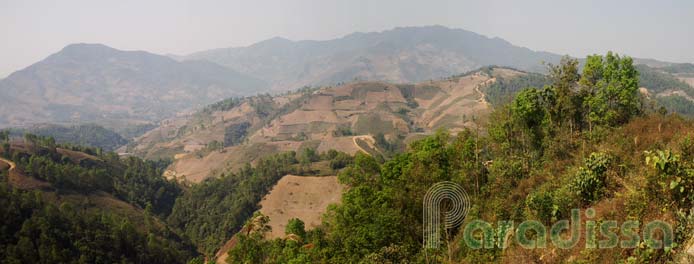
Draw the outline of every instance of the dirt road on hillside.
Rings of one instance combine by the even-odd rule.
[[[12,171],[16,168],[16,164],[13,162],[9,160],[2,158],[0,158],[0,162],[1,161],[8,164],[9,166],[9,167],[8,171]]]
[[[363,152],[368,155],[372,155],[370,153],[359,145],[356,140],[359,139],[361,139],[369,145],[369,147],[370,147],[375,150],[379,150],[374,146],[375,143],[373,137],[372,137],[368,135],[363,135],[359,136],[355,136],[352,138],[353,142],[353,143],[357,148]]]

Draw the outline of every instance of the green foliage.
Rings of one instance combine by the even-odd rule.
[[[131,157],[121,160],[114,152],[102,153],[95,151],[102,156],[76,160],[72,157],[56,152],[53,141],[27,134],[27,141],[36,142],[34,152],[22,153],[15,153],[13,160],[26,174],[51,183],[53,187],[63,190],[69,190],[87,194],[99,191],[104,191],[144,209],[148,205],[153,206],[153,212],[160,215],[167,215],[170,211],[176,198],[181,192],[180,188],[174,183],[168,181],[161,176],[164,168],[169,164],[165,161],[144,161],[138,158]]]
[[[200,251],[209,256],[213,255],[218,248],[235,233],[239,231],[244,223],[258,208],[258,202],[282,176],[296,172],[297,161],[293,152],[274,155],[260,159],[254,168],[247,164],[237,172],[230,172],[218,178],[209,178],[199,184],[193,185],[190,189],[177,199],[172,211],[167,220],[172,226],[181,230],[198,246]]]
[[[636,67],[639,72],[639,83],[641,87],[645,87],[651,92],[656,94],[670,90],[680,90],[691,96],[694,96],[694,89],[690,86],[671,75],[645,65],[637,65]]]
[[[303,221],[297,218],[293,218],[288,221],[288,222],[285,229],[285,234],[290,235],[288,234],[293,234],[299,236],[303,240],[306,236],[305,225]]]
[[[165,161],[144,161],[138,158],[133,157],[129,157],[121,161],[126,168],[123,174],[116,175],[113,180],[113,191],[116,196],[130,203],[137,205],[142,208],[146,208],[148,205],[152,207],[152,212],[158,215],[167,216],[171,211],[177,198],[182,192],[179,186],[172,182],[162,177],[164,169],[168,166],[169,162]]]
[[[62,154],[56,150],[56,146],[50,138],[43,138],[28,134],[24,137],[34,145],[34,151],[17,153],[13,160],[26,174],[48,182],[55,188],[74,191],[87,194],[99,191],[110,193],[117,197],[142,208],[148,205],[153,206],[153,212],[159,215],[166,215],[170,212],[176,197],[182,192],[177,185],[161,177],[164,168],[169,164],[165,161],[144,161],[138,158],[132,157],[121,159],[114,153],[101,153],[98,149],[89,151],[101,156],[76,159],[76,157]]]
[[[556,210],[552,193],[545,190],[531,193],[526,199],[526,205],[529,209],[534,210],[537,217],[545,223],[550,223],[556,214]]]
[[[38,136],[54,138],[56,143],[63,144],[70,144],[93,147],[100,148],[108,151],[112,151],[119,147],[128,143],[128,140],[127,140],[117,133],[96,124],[85,124],[66,127],[68,126],[52,125],[44,125],[31,129],[17,131],[20,133],[30,133]]]
[[[490,85],[483,88],[487,100],[494,106],[500,106],[509,102],[513,99],[515,95],[523,89],[530,87],[543,87],[551,83],[545,75],[534,73],[527,73],[527,74],[515,77],[509,78],[497,77],[495,82]]]
[[[375,142],[376,146],[378,146],[382,152],[385,152],[387,156],[390,156],[394,154],[400,147],[397,141],[397,140],[390,141],[386,139],[384,134],[379,132],[375,136]]]
[[[691,161],[683,162],[680,155],[676,154],[669,150],[659,150],[654,152],[648,151],[645,152],[645,163],[656,170],[656,174],[649,178],[651,182],[652,186],[660,186],[660,189],[670,194],[670,198],[675,202],[684,207],[690,206],[694,205],[694,165]],[[686,142],[681,144],[687,144]]]
[[[611,158],[607,153],[591,153],[590,157],[585,160],[585,167],[580,167],[576,173],[571,184],[571,188],[584,203],[591,203],[603,197],[605,189],[606,174]]]
[[[375,185],[377,180],[377,176],[380,171],[380,166],[376,160],[372,157],[367,154],[360,152],[355,154],[354,160],[354,164],[346,168],[338,176],[340,182],[351,186],[355,186],[360,184],[364,184]]]
[[[9,130],[0,130],[0,140],[1,142],[5,142],[9,141],[9,137],[10,133]]]
[[[572,183],[572,188],[581,199],[585,203],[590,203],[595,201],[599,199],[603,191],[604,184],[602,180],[595,174],[588,170],[584,168],[579,168]]]
[[[225,130],[224,137],[224,147],[237,145],[242,143],[246,136],[248,132],[248,128],[250,127],[250,122],[243,122],[241,123],[233,124],[228,126]]]
[[[228,98],[218,102],[212,104],[204,108],[202,111],[206,113],[211,113],[217,111],[227,111],[239,105],[244,99],[245,98],[241,98],[233,97],[232,98]]]
[[[238,244],[229,251],[229,256],[226,261],[229,263],[310,263],[314,262],[303,247],[311,244],[304,244],[300,241],[294,240],[291,236],[286,239],[277,239],[269,241],[256,234],[238,234]]]
[[[689,116],[694,116],[694,103],[688,99],[684,97],[676,95],[670,96],[662,96],[656,98],[657,105],[661,106],[668,110],[668,111],[677,113],[682,115]]]
[[[521,91],[514,100],[511,105],[511,109],[513,117],[520,121],[526,128],[531,129],[540,126],[545,119],[546,109],[544,106],[543,99],[541,91],[535,88],[528,88]]]
[[[63,203],[59,208],[50,203],[45,203],[38,192],[26,192],[10,188],[4,183],[0,183],[0,212],[2,229],[0,229],[0,260],[4,263],[182,263],[196,255],[189,246],[180,242],[173,234],[150,228],[146,233],[139,229],[126,219],[105,211],[91,212],[79,208],[73,204]]]
[[[474,207],[466,220],[522,220],[529,215],[547,223],[568,218],[571,208],[586,206],[610,195],[613,184],[621,183],[622,172],[635,169],[633,164],[614,164],[630,157],[624,156],[615,157],[599,151],[606,142],[594,136],[599,131],[608,137],[622,125],[641,112],[635,81],[636,75],[630,59],[610,54],[606,56],[591,56],[581,76],[575,60],[566,59],[559,65],[550,65],[551,86],[524,89],[509,105],[498,107],[491,117],[487,133],[475,133],[471,130],[462,131],[454,138],[442,131],[411,144],[407,150],[382,163],[376,157],[358,153],[351,164],[338,173],[339,180],[348,186],[339,205],[331,205],[319,230],[306,232],[306,240],[292,237],[270,241],[248,237],[238,239],[243,245],[233,255],[235,261],[251,261],[271,263],[288,263],[295,261],[326,263],[398,263],[450,260],[454,262],[499,261],[503,251],[496,249],[473,251],[454,246],[449,250],[442,248],[426,252],[422,250],[422,198],[430,185],[442,181],[453,181],[461,184],[473,200]],[[679,184],[689,185],[686,167],[680,166],[676,176],[667,176],[667,184],[676,185],[672,190],[680,191]],[[443,247],[462,243],[456,240],[460,231],[454,229],[444,235]],[[692,195],[687,190],[694,187],[685,187],[685,196],[672,196],[679,201]],[[681,149],[694,149],[694,143],[682,142]],[[376,134],[377,141],[382,149],[387,139]],[[339,154],[333,152],[322,154],[335,160]],[[581,152],[590,154],[583,162],[578,158]],[[564,148],[562,156],[552,149]],[[566,170],[577,164],[576,170]],[[631,144],[618,147],[630,148]]]
[[[353,157],[343,152],[338,152],[334,150],[330,150],[329,152],[328,150],[328,156],[326,159],[330,160],[330,167],[335,171],[344,168],[353,162]]]
[[[638,72],[633,65],[633,60],[629,57],[621,57],[610,52],[603,58],[597,55],[589,56],[583,71],[589,73],[582,76],[583,91],[586,91],[584,100],[587,110],[587,118],[592,124],[612,126],[622,124],[628,121],[631,117],[640,113],[640,102],[638,92],[639,85],[638,80]]]
[[[673,74],[693,74],[694,72],[694,64],[690,63],[675,63],[677,64],[673,64],[660,68],[664,71]]]

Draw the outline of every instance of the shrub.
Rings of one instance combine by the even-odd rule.
[[[578,171],[571,185],[574,192],[578,195],[582,202],[586,203],[590,203],[600,198],[602,193],[603,183],[598,176],[593,173],[589,170],[585,168],[581,167]]]
[[[526,201],[526,205],[529,209],[533,210],[536,216],[542,221],[546,223],[551,223],[552,218],[555,214],[556,210],[552,193],[545,191],[541,190],[532,193],[527,196]]]
[[[590,203],[602,198],[604,191],[606,174],[611,158],[608,154],[600,152],[598,153],[592,153],[585,161],[585,167],[580,167],[577,172],[571,184],[571,188],[579,197],[583,203]]]

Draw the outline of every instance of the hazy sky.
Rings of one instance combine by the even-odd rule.
[[[420,1],[398,0],[278,0],[274,1],[256,0],[202,1],[168,0],[61,0],[0,0],[0,78],[38,61],[70,44],[79,42],[102,43],[119,49],[148,51],[161,54],[184,54],[205,49],[247,45],[279,35],[293,40],[310,39],[331,39],[356,31],[380,31],[399,26],[441,25],[454,28],[462,28],[492,37],[500,37],[512,43],[532,49],[579,56],[613,50],[633,56],[681,62],[694,62],[694,1],[688,0],[641,1],[637,0],[603,1],[586,0],[578,1],[547,0],[543,1],[494,1],[432,0]]]

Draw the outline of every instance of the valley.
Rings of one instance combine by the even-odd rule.
[[[180,55],[160,55],[145,51],[118,49],[102,44],[72,43],[47,57],[0,79],[0,263],[182,263],[193,264],[270,263],[694,263],[694,64],[634,58],[613,52],[576,58],[517,46],[503,39],[436,25],[395,28],[370,32],[359,32],[317,40],[293,40],[277,37],[243,46],[211,49]],[[467,206],[458,226],[442,222],[429,226],[430,211],[454,208],[463,198]],[[444,193],[431,187],[443,182],[460,186],[466,197],[441,198],[432,206],[428,195]],[[440,228],[433,239],[428,232],[432,226]],[[566,223],[566,228],[556,231],[553,226]],[[558,237],[574,244],[554,243]]]

